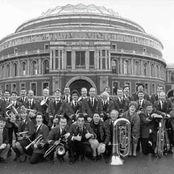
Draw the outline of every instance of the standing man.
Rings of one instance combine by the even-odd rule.
[[[83,102],[83,100],[87,98],[87,88],[83,87],[81,90],[81,95],[78,100],[79,101]]]
[[[66,86],[64,89],[64,96],[63,94],[62,98],[66,103],[69,103],[72,99],[70,93],[70,88]]]
[[[24,89],[21,89],[20,94],[20,98],[18,98],[18,101],[23,105],[26,107],[27,97],[27,93],[26,89],[22,88]]]
[[[160,92],[164,92],[164,90],[162,86],[158,86],[157,88],[157,92],[158,93],[152,94],[151,99],[152,104],[154,105],[155,102],[159,100],[159,98]]]
[[[88,122],[91,122],[92,118],[94,113],[97,112],[101,115],[102,114],[102,110],[101,101],[100,103],[99,99],[96,98],[96,90],[93,86],[91,89],[90,87],[89,93],[90,97],[84,100],[83,99],[82,108],[82,112]]]

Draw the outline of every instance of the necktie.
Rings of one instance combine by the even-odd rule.
[[[76,101],[74,102],[75,106],[77,106],[77,102]]]
[[[94,99],[92,97],[91,101],[93,107],[94,105]]]

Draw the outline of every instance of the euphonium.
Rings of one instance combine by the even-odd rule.
[[[121,165],[125,162],[120,158],[120,156],[124,157],[128,155],[130,151],[131,132],[131,126],[130,121],[124,118],[119,118],[114,122],[113,129],[113,139],[112,154],[111,165]]]

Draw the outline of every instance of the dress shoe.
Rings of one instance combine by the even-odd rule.
[[[64,158],[62,157],[60,157],[58,158],[61,163],[65,162],[64,161]]]
[[[85,156],[81,156],[81,161],[84,161],[85,160]]]
[[[71,158],[69,162],[70,166],[71,165],[75,163],[75,158]]]
[[[96,156],[92,156],[91,159],[91,160],[96,161],[97,161],[97,157]]]
[[[102,158],[101,154],[100,156],[99,154],[97,157],[97,160],[101,160]]]

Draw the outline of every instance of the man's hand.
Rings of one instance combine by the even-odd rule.
[[[88,122],[91,122],[92,120],[91,116],[90,118],[89,116],[87,119]]]
[[[74,140],[79,141],[81,141],[82,138],[83,137],[78,134],[77,136],[74,136]]]
[[[89,133],[85,134],[86,139],[88,139],[94,136],[92,135],[94,134],[92,134],[88,132]]]
[[[70,135],[70,133],[65,133],[67,134],[64,134],[65,139],[69,139],[68,138]]]
[[[34,149],[37,149],[38,148],[37,144],[34,144]]]

